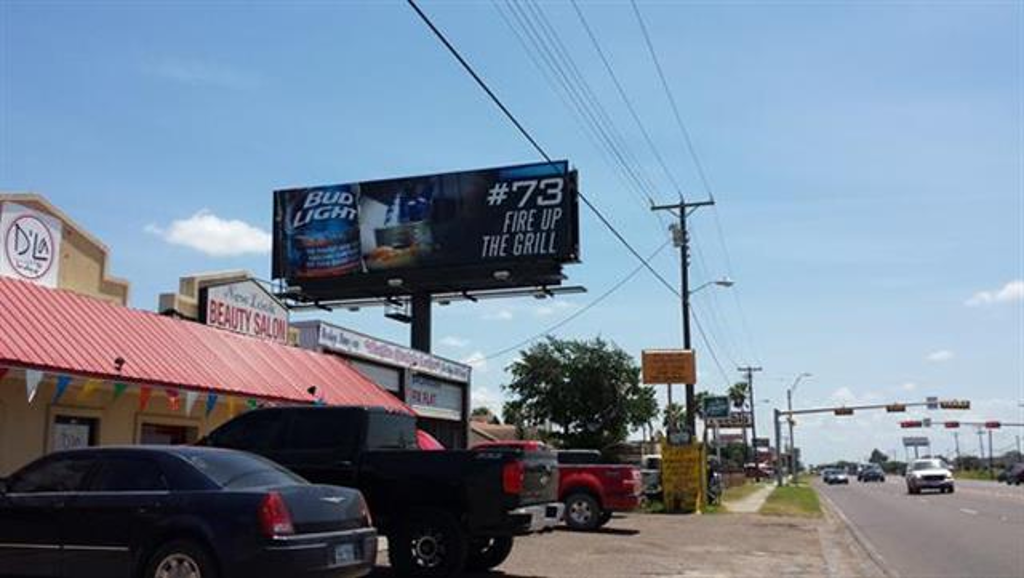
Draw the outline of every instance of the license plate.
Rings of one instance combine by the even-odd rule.
[[[334,549],[334,563],[339,565],[344,564],[349,564],[357,560],[357,552],[355,544],[348,543],[336,545]]]

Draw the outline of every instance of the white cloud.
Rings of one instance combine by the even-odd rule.
[[[444,346],[456,348],[461,348],[465,347],[469,344],[469,340],[454,336],[446,336],[441,339],[439,343]]]
[[[513,314],[510,310],[506,309],[502,309],[495,312],[485,313],[482,317],[483,320],[494,321],[507,321],[513,319]]]
[[[856,401],[856,396],[849,387],[844,386],[838,389],[832,393],[832,399],[836,401],[844,403],[848,403]]]
[[[576,304],[568,301],[556,300],[546,304],[533,308],[534,315],[540,317],[545,317],[553,315],[558,312],[575,308]]]
[[[911,392],[917,389],[918,385],[916,383],[912,382],[908,382],[903,384],[902,383],[901,389],[908,392]]]
[[[999,289],[979,291],[969,298],[965,303],[967,306],[974,307],[1003,303],[1020,301],[1024,300],[1024,280],[1017,279],[1009,282]]]
[[[475,351],[470,355],[463,359],[462,362],[473,367],[474,372],[485,373],[488,371],[488,362],[483,352],[479,351]]]
[[[259,84],[258,79],[254,76],[239,70],[228,67],[222,64],[199,60],[192,60],[176,58],[168,58],[150,66],[150,72],[157,77],[192,86],[200,86],[238,90],[244,90],[256,88]]]
[[[270,234],[257,227],[240,220],[229,220],[218,217],[207,209],[202,209],[186,219],[173,220],[166,228],[151,223],[144,228],[146,232],[158,236],[169,243],[194,249],[210,256],[218,257],[235,256],[249,254],[268,254],[271,250],[272,238]]]
[[[952,351],[943,349],[944,350],[938,350],[931,353],[926,356],[926,359],[931,362],[944,362],[949,360],[953,358],[954,354]]]

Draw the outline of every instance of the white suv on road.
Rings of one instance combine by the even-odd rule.
[[[943,461],[935,458],[915,459],[908,467],[906,476],[907,489],[909,494],[920,494],[922,489],[936,489],[943,493],[952,493],[954,489],[954,482],[952,474]]]

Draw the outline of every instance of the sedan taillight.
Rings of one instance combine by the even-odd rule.
[[[285,535],[291,535],[295,533],[294,527],[290,513],[281,495],[276,492],[270,492],[263,499],[259,508],[259,519],[262,532],[268,537],[273,537]]]

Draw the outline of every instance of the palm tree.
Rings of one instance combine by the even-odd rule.
[[[730,387],[727,394],[734,408],[740,410],[744,410],[747,404],[749,388],[747,382],[737,382]]]

